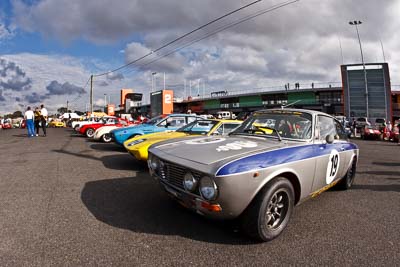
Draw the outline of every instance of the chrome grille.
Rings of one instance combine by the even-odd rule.
[[[195,178],[199,180],[202,176],[202,174],[198,172],[193,171],[181,166],[168,162],[163,161],[165,168],[164,169],[161,173],[163,180],[167,182],[167,183],[183,190],[185,190],[183,185],[184,175],[189,171],[192,173]],[[199,191],[196,191],[192,193],[199,195]]]

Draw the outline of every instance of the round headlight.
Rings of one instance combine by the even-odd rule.
[[[184,177],[183,184],[184,188],[189,191],[193,191],[195,190],[197,185],[197,181],[193,175],[191,174],[193,173],[187,172]]]
[[[158,158],[157,158],[153,156],[151,160],[151,164],[150,162],[151,167],[153,170],[157,170],[159,166],[159,162]]]
[[[217,187],[213,180],[209,177],[205,176],[201,178],[200,183],[200,190],[201,196],[207,200],[215,200],[217,196]]]

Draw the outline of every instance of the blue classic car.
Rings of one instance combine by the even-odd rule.
[[[171,114],[169,115],[161,115],[154,118],[147,122],[142,124],[129,127],[115,129],[110,132],[112,138],[118,145],[123,145],[124,141],[136,136],[158,132],[169,131],[174,131],[187,124],[198,119],[202,119],[202,118],[193,114]]]
[[[277,237],[286,227],[293,211],[293,207],[310,197],[314,197],[333,186],[343,189],[350,188],[354,179],[359,151],[356,145],[348,141],[348,137],[343,127],[338,120],[324,113],[314,111],[294,109],[273,109],[255,112],[235,130],[227,136],[215,136],[179,139],[158,143],[150,147],[148,161],[150,172],[160,183],[167,193],[171,195],[184,206],[208,217],[222,219],[240,219],[244,231],[253,238],[263,241],[268,241]]]

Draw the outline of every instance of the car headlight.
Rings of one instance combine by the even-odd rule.
[[[127,144],[129,145],[127,145],[128,147],[136,145],[145,141],[147,140],[145,139],[137,139],[139,140],[135,140]]]
[[[215,200],[217,197],[217,193],[218,193],[216,184],[214,182],[210,177],[206,176],[205,176],[200,179],[200,192],[201,196],[207,200]]]
[[[150,166],[155,172],[159,167],[160,163],[159,159],[153,156],[150,161]]]
[[[196,189],[198,181],[197,180],[190,171],[184,175],[183,185],[185,189],[192,192],[193,191]]]

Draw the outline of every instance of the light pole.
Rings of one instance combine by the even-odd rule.
[[[151,75],[151,92],[155,91],[154,90],[154,76],[158,73],[156,72],[152,72]]]
[[[367,75],[364,61],[362,47],[358,29],[358,25],[361,25],[362,23],[363,22],[359,21],[353,20],[355,21],[350,21],[349,24],[354,26],[356,27],[356,31],[359,43],[360,50],[361,54],[361,58],[363,67],[364,75],[365,89],[366,107],[366,117],[369,118],[369,109],[368,92],[368,88]]]
[[[104,109],[106,113],[107,111],[107,94],[104,94]]]

